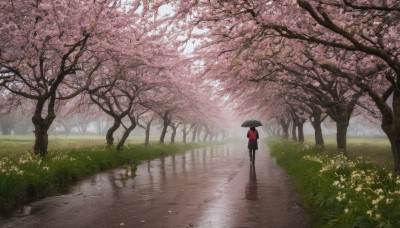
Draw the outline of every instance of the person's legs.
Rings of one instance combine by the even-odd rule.
[[[249,153],[250,161],[252,161],[252,149],[249,149]]]
[[[255,154],[256,150],[254,148],[252,151],[252,161],[254,164],[255,160]]]

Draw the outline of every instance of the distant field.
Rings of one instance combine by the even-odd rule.
[[[93,146],[104,145],[106,144],[105,136],[49,136],[49,145],[48,147],[49,151],[55,151],[75,149],[85,148]],[[2,157],[6,154],[12,153],[16,155],[20,152],[24,153],[28,151],[31,152],[33,151],[34,140],[34,136],[8,136],[0,135],[0,157]],[[125,145],[133,144],[144,143],[144,138],[136,138],[130,137],[127,141]],[[116,138],[115,143],[119,140]]]
[[[356,158],[357,157],[361,157],[366,160],[372,163],[386,168],[391,170],[393,167],[393,160],[390,143],[388,139],[382,138],[347,138],[347,148],[349,156]],[[336,139],[337,138],[332,137],[324,138],[325,145],[328,150],[335,150],[337,146]],[[314,139],[306,137],[305,141],[309,143],[314,143]]]

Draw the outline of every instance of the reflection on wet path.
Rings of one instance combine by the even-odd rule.
[[[257,180],[256,176],[255,165],[254,164],[250,164],[250,177],[248,182],[246,185],[245,194],[245,198],[249,200],[257,200],[258,196],[257,191]]]
[[[252,227],[257,224],[263,224],[263,219],[268,217],[278,219],[270,216],[268,211],[264,211],[265,205],[275,202],[274,198],[289,198],[279,200],[285,203],[283,211],[287,210],[298,212],[302,210],[296,203],[297,198],[289,195],[296,195],[286,179],[278,187],[269,185],[281,178],[286,178],[281,170],[278,175],[270,175],[277,172],[275,163],[268,155],[266,147],[262,147],[256,157],[256,166],[249,166],[247,149],[245,144],[233,144],[194,150],[181,155],[176,155],[144,162],[138,166],[135,178],[123,181],[125,176],[130,174],[124,169],[116,169],[94,175],[72,187],[69,194],[51,197],[30,204],[11,218],[0,218],[0,227],[118,227],[122,226],[131,227],[233,227],[237,226]],[[295,210],[290,209],[286,202],[290,202]],[[282,213],[276,216],[287,216]],[[305,217],[304,213],[299,217]]]

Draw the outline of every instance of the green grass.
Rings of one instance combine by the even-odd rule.
[[[323,151],[308,144],[300,144],[288,141],[266,140],[272,155],[276,157],[278,163],[296,183],[298,191],[304,203],[308,205],[311,213],[316,220],[315,227],[400,227],[400,177],[381,167],[366,162],[362,159],[347,158],[342,155],[338,155],[334,150],[327,149]]]
[[[0,142],[0,211],[6,212],[21,203],[43,197],[52,193],[65,184],[75,181],[94,173],[107,169],[119,167],[126,165],[129,160],[135,160],[135,164],[139,164],[143,160],[148,160],[173,154],[182,153],[191,149],[221,144],[222,143],[216,143],[196,144],[192,143],[161,144],[155,143],[148,146],[138,143],[138,140],[130,140],[124,150],[120,151],[107,148],[104,144],[104,139],[101,140],[96,138],[88,139],[50,139],[48,155],[43,160],[39,157],[33,155],[31,149],[34,138],[14,137],[1,137]],[[134,170],[136,168],[134,164],[131,168]]]
[[[49,143],[48,147],[49,151],[67,150],[71,148],[87,148],[87,147],[103,145],[105,144],[105,136],[58,136],[51,135],[49,138]],[[16,154],[28,152],[33,152],[34,136],[6,136],[2,135],[0,138],[0,158],[4,153],[7,157],[9,153],[16,153]],[[144,142],[144,139],[140,138],[129,138],[125,144],[139,144]]]
[[[393,157],[389,140],[385,138],[353,138],[351,137],[347,139],[347,149],[349,156],[354,159],[361,158],[366,161],[373,164],[383,167],[389,170],[393,169]],[[328,151],[334,151],[337,146],[336,138],[332,137],[324,138],[325,146]],[[311,144],[315,142],[313,138],[306,138],[304,142]]]

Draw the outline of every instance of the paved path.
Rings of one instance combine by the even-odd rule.
[[[182,227],[293,227],[312,227],[311,219],[304,209],[300,205],[300,200],[292,184],[284,173],[276,164],[274,158],[270,157],[268,148],[262,144],[256,154],[256,162],[254,166],[250,164],[245,142],[233,144],[194,150],[182,155],[177,155],[145,162],[138,166],[137,176],[123,184],[120,177],[125,173],[125,169],[117,169],[97,174],[80,182],[72,188],[70,194],[50,197],[35,202],[27,206],[12,218],[6,219],[0,219],[0,227]]]

